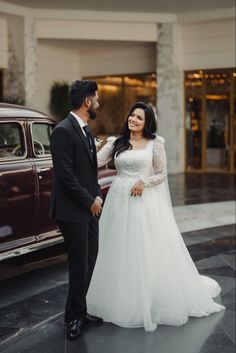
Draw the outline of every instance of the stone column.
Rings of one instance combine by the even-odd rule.
[[[37,101],[36,97],[37,89],[37,44],[36,29],[35,20],[26,16],[24,19],[24,50],[25,54],[24,63],[24,75],[25,97],[26,106],[27,105],[33,108],[37,108]]]
[[[24,89],[24,43],[22,43],[24,28],[23,19],[19,17],[15,16],[10,16],[7,20],[8,42],[8,58],[7,69],[4,75],[4,95],[5,101],[12,103],[19,104],[24,104],[25,100]]]
[[[158,119],[158,128],[159,134],[165,138],[168,164],[168,172],[173,173],[184,172],[184,161],[185,157],[184,144],[184,92],[183,71],[181,70],[180,59],[180,47],[179,28],[177,24],[169,23],[163,23],[158,25],[157,54],[157,81],[158,85],[157,104],[159,114]]]

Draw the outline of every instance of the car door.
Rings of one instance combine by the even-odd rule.
[[[53,172],[53,165],[50,150],[50,136],[55,125],[55,123],[45,119],[46,120],[32,121],[30,124],[31,135],[32,153],[32,161],[34,165],[36,178],[38,187],[38,191],[37,194],[38,198],[37,207],[37,237],[39,241],[41,241],[58,235],[58,229],[56,224],[54,220],[49,217],[49,207],[52,188]]]
[[[34,242],[35,238],[36,225],[35,221],[36,215],[36,194],[35,181],[33,167],[28,156],[25,127],[27,120],[21,120],[11,119],[5,120],[1,119],[0,122],[0,251],[5,251]]]

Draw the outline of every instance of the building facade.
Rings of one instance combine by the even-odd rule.
[[[89,78],[98,81],[101,100],[101,109],[97,120],[93,128],[97,135],[105,135],[118,134],[130,107],[136,101],[144,101],[157,108],[158,128],[159,134],[165,137],[169,172],[174,173],[186,171],[233,173],[236,168],[236,114],[235,31],[235,15],[233,9],[227,9],[182,14],[166,13],[140,13],[35,9],[11,4],[0,0],[0,100],[27,104],[49,114],[50,92],[54,82],[69,83],[76,79]]]

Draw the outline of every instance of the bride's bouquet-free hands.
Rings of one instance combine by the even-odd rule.
[[[140,180],[136,182],[133,186],[131,190],[131,196],[142,196],[142,195],[144,188],[144,182],[141,180]]]

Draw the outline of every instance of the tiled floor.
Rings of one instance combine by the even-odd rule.
[[[235,309],[235,253],[232,249],[234,245],[234,227],[229,225],[223,227],[189,232],[183,235],[189,245],[188,248],[201,274],[206,274],[217,280],[222,288],[222,295],[216,300],[226,305],[226,311],[203,318],[190,318],[187,324],[181,327],[159,326],[155,333],[145,333],[143,329],[123,329],[110,324],[105,324],[101,327],[95,328],[85,331],[80,339],[75,342],[67,342],[66,353],[84,353],[152,353],[156,352],[167,353],[233,353],[235,340],[234,331]],[[64,352],[65,344],[63,332],[62,313],[67,287],[64,281],[66,274],[63,264],[60,264],[61,270],[56,272],[58,278],[54,278],[54,284],[52,288],[40,292],[33,295],[22,295],[22,299],[12,293],[11,304],[5,305],[0,309],[1,323],[1,332],[2,340],[6,340],[11,335],[18,332],[23,328],[25,332],[14,339],[4,343],[1,352],[6,353],[43,353]],[[42,281],[45,277],[41,270],[35,270],[33,274],[26,274],[24,285],[30,282],[32,277],[34,278],[32,286],[36,285],[38,279],[38,284],[48,286]],[[5,295],[12,290],[9,279],[5,283]],[[203,242],[193,242],[198,237],[202,237]],[[56,273],[54,268],[49,268],[46,272]],[[219,236],[220,232],[223,236]]]
[[[173,207],[175,218],[181,232],[181,233],[196,230],[203,229],[230,224],[233,224],[235,221],[235,201],[221,201],[217,202],[196,204],[176,206]]]
[[[216,279],[219,283],[222,289],[221,295],[216,300],[226,306],[226,310],[204,318],[190,318],[185,326],[175,327],[160,325],[154,333],[145,333],[143,329],[123,329],[111,324],[105,324],[101,327],[88,329],[84,331],[82,336],[76,342],[68,342],[64,338],[62,315],[67,288],[67,273],[65,261],[65,256],[59,253],[52,259],[36,257],[35,263],[28,263],[24,258],[0,264],[0,271],[6,274],[5,278],[0,283],[1,287],[0,296],[0,338],[2,342],[0,349],[2,353],[158,353],[235,353],[235,347],[235,240],[235,228],[226,217],[222,225],[217,224],[217,219],[224,210],[227,214],[232,211],[231,203],[219,203],[214,206],[211,202],[228,201],[233,199],[233,186],[231,177],[223,175],[217,176],[201,176],[197,175],[192,178],[188,176],[171,177],[170,184],[172,200],[175,205],[195,204],[190,213],[188,208],[176,208],[177,212],[180,216],[179,222],[180,226],[185,227],[183,238],[194,261],[200,273]],[[203,221],[200,216],[201,212],[210,224],[208,228],[202,229]],[[199,223],[192,218],[197,212]],[[226,212],[226,205],[231,207]],[[186,214],[188,214],[187,223],[186,228]],[[210,203],[204,205],[199,203]],[[221,191],[224,186],[225,190]]]
[[[175,175],[169,175],[168,178],[172,202],[174,206],[178,205],[195,204],[212,202],[227,201],[235,199],[235,189],[236,177],[235,175],[221,174],[198,174],[182,173]]]

